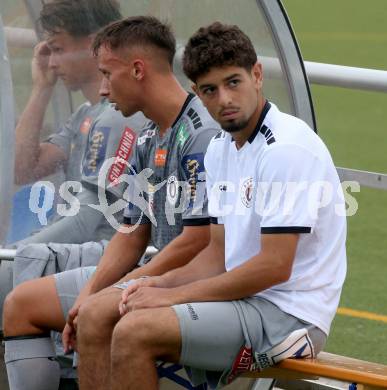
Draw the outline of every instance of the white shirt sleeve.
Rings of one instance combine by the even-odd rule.
[[[310,233],[314,227],[321,207],[325,201],[325,197],[331,189],[329,183],[324,180],[325,164],[311,151],[297,145],[280,145],[268,149],[264,154],[257,169],[259,170],[258,176],[257,199],[258,212],[261,216],[261,230],[262,234],[279,233]]]

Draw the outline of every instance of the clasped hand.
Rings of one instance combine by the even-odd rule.
[[[72,350],[76,350],[76,334],[77,318],[80,305],[76,305],[78,306],[73,307],[69,312],[66,324],[62,333],[62,341],[65,353],[68,353],[72,351]]]
[[[136,280],[124,290],[123,289],[121,300],[119,304],[119,311],[121,316],[123,316],[129,312],[141,309],[171,306],[177,303],[176,298],[173,293],[173,289],[165,288],[160,277],[150,277],[148,278],[141,278]]]

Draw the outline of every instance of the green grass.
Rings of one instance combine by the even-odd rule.
[[[386,324],[362,319],[337,316],[334,321],[332,331],[325,349],[330,352],[365,360],[386,363],[386,356],[385,347],[387,343],[387,339]]]
[[[380,69],[387,69],[387,30],[384,25],[387,18],[386,0],[373,0],[369,2],[358,0],[283,0],[300,45],[304,60]],[[312,86],[312,94],[314,102],[319,132],[331,151],[336,165],[381,172],[387,172],[387,109],[387,94],[319,86]],[[363,187],[360,193],[354,195],[358,202],[359,208],[355,216],[348,218],[348,237],[347,241],[348,273],[341,300],[341,306],[387,315],[387,244],[387,191],[380,191]],[[337,353],[377,362],[387,363],[387,323],[347,317],[338,315],[334,322],[326,350]]]

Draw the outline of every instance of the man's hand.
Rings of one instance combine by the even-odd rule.
[[[124,291],[123,289],[121,300],[119,304],[119,311],[122,316],[126,314],[129,310],[130,306],[128,303],[132,300],[132,297],[139,289],[147,287],[157,287],[161,288],[165,287],[163,281],[161,277],[155,276],[157,277],[145,277],[133,280],[133,283],[128,286]]]
[[[62,343],[64,348],[64,352],[66,353],[70,353],[71,351],[76,350],[76,333],[75,328],[71,327],[67,322],[62,333]]]
[[[62,333],[62,340],[63,346],[65,353],[71,352],[76,349],[77,324],[77,320],[79,309],[83,300],[80,302],[75,302],[74,306],[71,308],[67,317],[67,321]]]
[[[54,70],[49,67],[49,61],[51,53],[50,49],[45,41],[39,43],[35,46],[34,51],[32,62],[32,75],[33,85],[42,88],[49,88],[54,86],[57,80],[57,76]]]
[[[69,310],[67,321],[64,329],[62,333],[62,341],[65,353],[71,352],[71,351],[76,349],[76,333],[77,317],[81,303],[76,302],[70,311]]]
[[[120,313],[122,316],[131,311],[148,308],[169,307],[175,304],[180,303],[173,289],[168,288],[146,287],[138,287],[138,289],[130,295],[129,295],[125,304],[120,303]]]

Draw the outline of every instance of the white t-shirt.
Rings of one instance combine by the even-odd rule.
[[[216,222],[225,224],[225,258],[227,272],[239,266],[260,252],[260,234],[287,233],[299,233],[299,240],[290,279],[286,282],[257,293],[278,306],[285,312],[315,325],[328,335],[331,322],[337,309],[346,272],[346,254],[345,245],[346,231],[345,202],[339,179],[329,152],[321,140],[308,125],[299,119],[281,112],[274,104],[267,102],[254,132],[246,143],[238,150],[230,134],[223,131],[211,140],[205,159],[210,216],[216,218]]]

